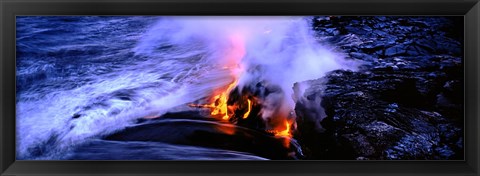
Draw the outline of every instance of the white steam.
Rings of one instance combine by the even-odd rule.
[[[323,45],[315,38],[308,18],[303,17],[209,17],[169,17],[159,20],[142,43],[136,49],[137,53],[144,53],[153,54],[158,52],[154,46],[170,45],[178,48],[175,53],[199,51],[205,54],[208,62],[222,66],[238,65],[240,69],[239,74],[239,83],[240,87],[253,81],[258,80],[266,81],[270,84],[280,86],[285,93],[286,101],[293,110],[294,102],[291,97],[294,83],[323,77],[329,71],[340,69],[356,69],[355,63],[351,61],[346,61],[341,53],[336,52],[330,47]],[[157,41],[157,45],[150,44]]]

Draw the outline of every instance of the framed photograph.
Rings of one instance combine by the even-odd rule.
[[[284,175],[478,175],[479,164],[478,121],[479,15],[480,6],[477,0],[457,2],[452,0],[434,1],[279,1],[177,1],[32,1],[1,1],[2,53],[1,65],[0,174],[5,175],[208,175],[216,174],[235,175],[255,174]]]

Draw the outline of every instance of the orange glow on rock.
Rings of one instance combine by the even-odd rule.
[[[218,125],[214,126],[215,129],[225,134],[230,135],[234,135],[236,132],[236,130],[234,126],[228,125]]]

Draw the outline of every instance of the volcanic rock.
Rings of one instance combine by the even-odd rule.
[[[404,17],[336,17],[328,19],[316,19],[313,24],[319,35],[327,35],[326,41],[338,46],[352,58],[366,62],[359,71],[338,70],[329,73],[322,79],[306,81],[310,86],[303,95],[303,100],[297,102],[296,109],[298,129],[295,135],[302,147],[307,159],[353,159],[368,160],[385,159],[389,160],[412,159],[463,159],[463,75],[461,33],[450,29],[459,24],[454,18]],[[326,112],[320,119],[315,114],[307,113],[309,109],[321,109]],[[329,31],[345,29],[347,34],[336,34]]]

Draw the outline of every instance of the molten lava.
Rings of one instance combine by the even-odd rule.
[[[283,143],[284,147],[289,148],[292,136],[291,131],[291,127],[292,123],[287,121],[285,121],[285,123],[286,129],[281,131],[276,131],[275,130],[274,135],[278,137],[282,137],[284,139]]]
[[[191,107],[206,108],[210,109],[210,115],[215,118],[219,118],[236,124],[242,126],[252,127],[254,129],[262,130],[282,140],[285,147],[289,148],[292,135],[292,125],[295,120],[287,120],[289,116],[290,111],[288,107],[280,107],[277,109],[269,109],[262,111],[268,103],[273,103],[265,100],[265,95],[257,95],[250,91],[241,91],[236,88],[241,77],[246,69],[242,62],[246,54],[246,33],[241,31],[236,31],[231,33],[228,37],[230,43],[222,56],[223,59],[217,63],[220,67],[229,71],[229,75],[232,79],[231,83],[214,90],[211,95],[206,104],[189,104]],[[219,128],[218,130],[223,131],[227,134],[235,133],[229,128]],[[269,30],[264,33],[268,34],[272,31]],[[263,126],[257,124],[264,122]],[[269,112],[272,114],[266,113],[262,114],[262,112]]]
[[[228,113],[228,107],[227,103],[228,99],[228,95],[237,83],[236,79],[233,83],[229,84],[228,88],[224,91],[223,91],[219,94],[215,96],[214,97],[215,102],[212,104],[211,105],[211,115],[215,116],[219,115],[220,117],[221,115],[223,120],[227,120],[230,118],[227,113]]]
[[[287,121],[285,121],[285,123],[286,129],[284,130],[275,132],[275,136],[289,137],[293,137],[292,136],[290,131],[291,127],[292,124]]]
[[[247,99],[248,107],[247,112],[244,114],[243,119],[246,119],[249,115],[252,107],[252,103],[250,99]]]
[[[240,31],[233,31],[228,37],[230,44],[230,48],[226,50],[224,57],[226,59],[221,63],[224,69],[228,69],[234,81],[229,84],[227,88],[221,88],[214,91],[211,99],[210,104],[202,105],[188,104],[192,107],[206,108],[210,108],[212,116],[216,117],[220,117],[224,120],[229,120],[230,118],[229,113],[229,109],[236,107],[229,107],[227,103],[228,99],[228,96],[234,87],[237,85],[239,76],[240,65],[241,61],[245,55],[246,51],[245,46],[245,33]]]
[[[209,108],[210,108],[211,113],[210,114],[215,117],[221,116],[223,120],[227,120],[230,118],[228,114],[228,107],[227,103],[228,99],[228,95],[237,83],[236,79],[234,82],[230,83],[226,89],[217,91],[215,92],[219,92],[212,98],[212,103],[203,105],[189,104],[190,107]]]

